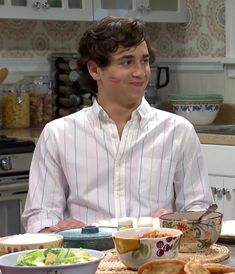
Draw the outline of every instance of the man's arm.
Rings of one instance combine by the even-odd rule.
[[[209,186],[208,179],[208,174],[205,160],[201,148],[200,142],[198,137],[193,127],[194,126],[188,128],[188,136],[185,136],[184,140],[182,143],[181,149],[178,154],[180,154],[178,164],[177,162],[176,172],[174,180],[175,194],[175,200],[176,210],[178,211],[199,210],[203,210],[207,209],[209,205],[213,203],[213,197]]]
[[[29,188],[24,211],[22,217],[22,222],[27,232],[37,232],[43,228],[52,226],[58,223],[62,219],[64,218],[64,212],[66,205],[66,193],[68,186],[59,159],[58,146],[54,137],[53,130],[46,125],[37,143],[34,153],[30,169]]]

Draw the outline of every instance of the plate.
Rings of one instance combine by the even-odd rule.
[[[121,221],[122,223],[126,221],[131,220],[133,225],[133,228],[144,227],[150,227],[159,228],[160,226],[159,218],[147,217],[142,217],[138,218],[132,217],[126,217],[122,218],[114,218],[107,220],[101,220],[98,222],[92,224],[92,225],[97,226],[109,226],[118,227],[118,225]]]
[[[235,224],[235,220],[225,220],[227,221],[223,221],[222,226],[221,233],[219,239],[220,242],[222,242],[235,243],[235,229],[234,231]]]

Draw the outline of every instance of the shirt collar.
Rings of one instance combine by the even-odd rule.
[[[150,112],[151,107],[150,106],[144,97],[143,98],[141,103],[137,108],[137,109],[132,112],[131,121],[138,119],[140,123],[140,127],[144,127],[147,122],[149,118]],[[104,121],[108,119],[109,119],[109,117],[107,113],[105,111],[98,103],[96,99],[93,101],[92,110],[94,114],[98,119],[100,121]]]

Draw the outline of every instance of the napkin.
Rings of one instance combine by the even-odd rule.
[[[143,227],[150,227],[159,228],[160,226],[159,218],[146,217],[142,217],[138,218],[130,217],[130,220],[131,218],[133,222],[133,226],[134,228]],[[98,222],[92,224],[92,225],[99,226],[118,226],[118,222],[119,218],[113,218],[109,220],[101,220]]]

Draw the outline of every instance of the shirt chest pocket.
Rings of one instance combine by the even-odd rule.
[[[143,158],[141,162],[140,161],[139,176],[139,182],[141,186],[140,186],[142,190],[145,190],[145,188],[149,188],[150,186],[155,189],[161,190],[165,188],[171,188],[173,183],[175,171],[176,164],[172,161],[170,160],[166,160],[150,158]]]

